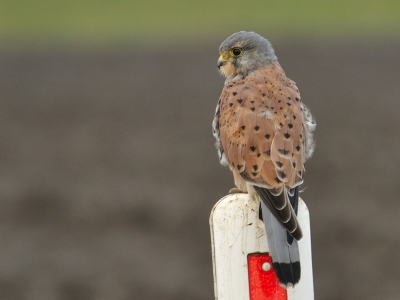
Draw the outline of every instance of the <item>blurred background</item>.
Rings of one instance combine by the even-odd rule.
[[[213,205],[234,186],[230,171],[219,165],[211,131],[211,122],[224,79],[217,72],[218,47],[226,37],[239,30],[256,31],[270,40],[287,75],[297,83],[303,98],[317,119],[316,152],[308,163],[303,195],[311,213],[315,299],[400,299],[400,231],[399,204],[400,184],[399,136],[400,2],[396,0],[296,1],[164,1],[90,0],[84,1],[2,0],[0,7],[0,299],[133,299],[200,300],[213,299],[212,261],[208,218]]]

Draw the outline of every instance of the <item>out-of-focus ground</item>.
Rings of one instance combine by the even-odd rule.
[[[136,51],[134,47],[93,53],[61,49],[24,50],[14,51],[3,49],[0,53],[0,299],[147,299],[202,300],[213,299],[212,263],[208,218],[213,205],[234,185],[230,172],[219,164],[211,131],[211,122],[223,82],[216,69],[218,43],[172,51]],[[328,42],[273,43],[281,64],[290,78],[296,81],[304,100],[318,120],[315,156],[308,162],[303,197],[311,212],[314,275],[316,299],[398,299],[400,292],[400,220],[399,216],[400,140],[399,95],[400,45],[398,41],[335,41]]]

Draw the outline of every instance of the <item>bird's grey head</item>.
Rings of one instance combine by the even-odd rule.
[[[277,58],[269,41],[258,34],[253,32],[240,31],[228,37],[220,46],[219,51],[220,56],[218,60],[218,68],[223,75],[229,79],[237,76],[242,77],[246,77],[249,73],[269,64]]]

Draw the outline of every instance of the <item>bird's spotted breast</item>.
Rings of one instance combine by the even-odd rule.
[[[235,168],[253,182],[268,187],[276,187],[284,185],[291,186],[298,186],[302,181],[304,158],[304,136],[302,107],[299,93],[295,83],[286,77],[278,62],[274,62],[242,79],[230,81],[226,83],[221,96],[220,108],[219,125],[221,144],[231,168]]]

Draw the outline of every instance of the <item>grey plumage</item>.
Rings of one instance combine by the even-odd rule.
[[[281,283],[287,286],[294,286],[300,280],[300,257],[297,239],[293,239],[291,244],[288,243],[287,238],[287,233],[285,229],[279,221],[274,216],[263,201],[261,201],[262,214],[268,240],[269,251],[272,258],[274,269]]]
[[[237,47],[242,48],[245,54],[233,60],[232,62],[236,69],[238,74],[243,77],[263,66],[267,65],[271,62],[277,60],[276,56],[270,42],[258,34],[253,32],[240,31],[240,32],[233,34],[229,37],[220,45],[219,52],[223,53],[230,49],[234,44],[236,48]]]

